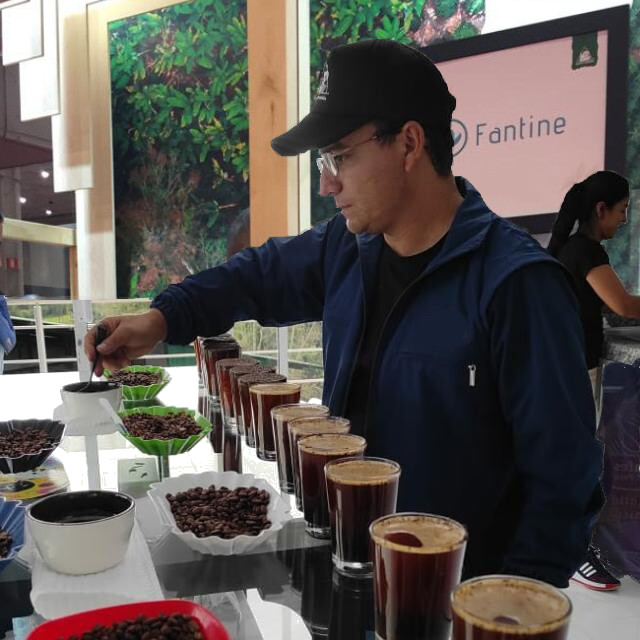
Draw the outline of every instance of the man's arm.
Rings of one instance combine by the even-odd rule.
[[[526,501],[523,507],[522,517],[505,560],[504,572],[539,578],[560,587],[567,586],[569,578],[582,561],[587,548],[592,522],[603,503],[600,481],[602,470],[602,448],[595,438],[595,413],[593,397],[586,367],[582,330],[576,301],[567,278],[558,265],[539,263],[524,267],[509,276],[496,292],[489,313],[493,365],[507,422],[512,426],[515,466],[525,488]]]
[[[323,266],[325,247],[331,221],[317,226],[301,235],[288,238],[273,238],[258,248],[244,250],[222,265],[188,277],[181,283],[170,286],[153,300],[152,307],[161,311],[167,321],[166,342],[180,344],[189,343],[196,335],[209,336],[225,332],[237,321],[254,319],[264,326],[279,326],[321,319],[324,300]]]

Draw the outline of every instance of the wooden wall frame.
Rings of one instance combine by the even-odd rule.
[[[280,159],[271,149],[269,141],[298,121],[298,17],[296,0],[247,0],[248,19],[250,154],[250,205],[251,245],[256,246],[271,236],[297,234],[299,230],[299,158]],[[111,129],[110,64],[108,42],[108,24],[113,21],[179,4],[182,0],[103,0],[87,5],[87,26],[91,91],[90,99],[93,179],[93,188],[76,192],[79,283],[80,298],[111,299],[116,297],[115,227],[114,214]]]

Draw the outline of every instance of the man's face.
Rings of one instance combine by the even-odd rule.
[[[401,208],[406,177],[403,167],[403,152],[397,137],[390,143],[382,144],[379,140],[371,138],[376,134],[374,124],[368,124],[344,137],[337,143],[320,151],[332,153],[338,169],[338,176],[333,176],[326,167],[322,172],[320,183],[319,194],[325,196],[333,196],[337,207],[345,218],[348,230],[353,233],[388,233],[396,222]]]

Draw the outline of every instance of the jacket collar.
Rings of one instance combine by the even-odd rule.
[[[484,242],[495,214],[487,207],[479,193],[471,183],[462,177],[456,177],[456,183],[464,199],[457,211],[439,254],[429,264],[422,275],[427,275],[455,258],[478,249]],[[375,281],[377,263],[385,240],[381,234],[357,234],[356,239],[358,244],[365,282]]]

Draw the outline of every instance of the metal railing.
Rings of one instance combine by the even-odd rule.
[[[40,373],[48,373],[50,365],[58,363],[75,363],[82,379],[88,376],[90,364],[84,355],[82,347],[85,334],[94,324],[94,310],[92,301],[38,300],[10,299],[9,304],[10,312],[12,307],[32,307],[33,317],[22,317],[12,314],[19,341],[20,333],[27,331],[35,332],[37,358],[13,359],[5,356],[5,373],[7,373],[7,365],[37,364]],[[312,373],[323,369],[321,365],[291,359],[291,354],[312,353],[321,353],[321,347],[303,347],[289,348],[289,332],[287,326],[276,329],[276,349],[244,349],[243,354],[272,359],[278,371],[288,376],[290,369],[307,370]],[[76,357],[49,357],[47,353],[46,335],[61,330],[73,330],[76,350]],[[71,306],[72,324],[60,322],[49,322],[44,319],[43,309],[51,305],[64,306]],[[191,351],[185,352],[155,353],[145,355],[139,360],[152,362],[160,360],[193,359],[195,354]],[[100,301],[95,305],[109,305],[142,304],[149,303],[147,299]],[[323,378],[315,376],[310,378],[297,378],[290,381],[307,384],[323,382]],[[24,321],[33,320],[32,324],[15,324],[15,320]]]

